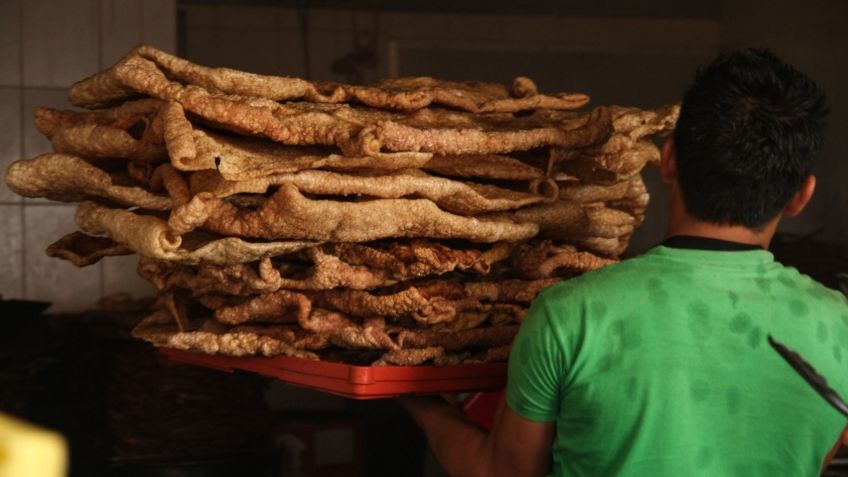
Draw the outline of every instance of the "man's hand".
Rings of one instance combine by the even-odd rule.
[[[525,419],[515,413],[501,401],[491,433],[487,433],[472,423],[460,410],[439,397],[414,397],[404,396],[398,400],[423,430],[437,459],[449,475],[460,477],[469,476],[542,476],[549,471],[551,463],[551,448],[554,435],[554,423],[541,423]]]

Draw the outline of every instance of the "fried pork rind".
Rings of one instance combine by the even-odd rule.
[[[274,292],[281,289],[296,290],[327,290],[337,288],[357,290],[368,290],[416,278],[439,275],[457,270],[471,270],[479,274],[488,273],[489,265],[478,250],[455,250],[436,243],[415,241],[407,245],[397,244],[385,250],[354,244],[330,244],[319,247],[311,247],[303,252],[313,263],[306,273],[293,276],[286,276],[287,263],[276,267],[268,257],[264,258],[258,264],[237,264],[220,266],[206,265],[193,267],[144,258],[139,261],[139,274],[160,290],[189,289],[197,296],[208,294],[224,294],[234,296],[250,295]]]
[[[576,109],[585,105],[590,99],[584,94],[562,93],[552,96],[539,94],[535,85],[529,78],[517,77],[510,90],[499,84],[474,82],[462,83],[442,81],[427,77],[390,79],[373,86],[360,86],[332,83],[314,83],[296,78],[259,75],[226,68],[207,68],[171,55],[147,45],[141,45],[129,53],[122,61],[135,57],[147,59],[168,76],[184,83],[227,94],[265,98],[277,101],[304,100],[320,103],[359,102],[375,107],[404,110],[417,110],[435,103],[475,112],[513,112],[529,109]],[[131,98],[136,95],[116,70],[120,64],[72,86],[71,98],[74,103],[90,107],[101,107],[110,103]]]
[[[180,331],[170,316],[165,311],[157,311],[140,322],[131,333],[134,337],[145,340],[157,346],[182,350],[202,352],[208,354],[220,354],[232,356],[252,356],[259,355],[271,357],[280,355],[315,360],[319,357],[314,353],[297,348],[290,343],[273,337],[248,331],[237,331],[237,329],[227,329],[220,326],[201,326],[198,330]]]
[[[392,170],[420,167],[431,158],[433,154],[420,152],[416,153],[377,153],[364,157],[347,157],[327,148],[287,146],[266,139],[226,136],[194,128],[191,135],[191,144],[184,140],[181,149],[171,155],[171,163],[179,169],[187,171],[204,170],[217,170],[227,180],[239,180],[260,179],[269,175],[295,172],[310,169],[359,169]]]
[[[441,210],[431,201],[424,199],[380,199],[361,202],[342,202],[327,200],[312,200],[304,196],[293,185],[284,184],[256,210],[242,210],[208,193],[196,194],[189,203],[173,210],[169,219],[170,230],[180,235],[199,228],[224,235],[271,240],[283,239],[346,242],[363,242],[391,237],[460,238],[478,242],[519,241],[535,236],[539,228],[529,221],[515,222],[505,215],[492,215],[482,218],[460,216]]]
[[[278,174],[248,181],[226,181],[217,171],[202,171],[194,173],[190,178],[191,191],[194,195],[207,191],[217,197],[248,193],[264,194],[274,186],[291,185],[301,192],[316,195],[345,196],[361,196],[394,199],[413,197],[429,199],[445,211],[466,215],[505,211],[540,202],[545,199],[538,195],[513,191],[490,185],[465,183],[428,175],[420,170],[405,170],[379,175],[349,175],[326,171],[310,170],[289,174]]]
[[[292,323],[304,322],[312,311],[312,303],[305,295],[287,290],[279,290],[272,293],[262,295],[237,305],[222,307],[215,310],[215,318],[220,322],[231,325],[241,324],[247,322]]]
[[[129,55],[109,70],[73,86],[69,96],[76,105],[98,106],[102,103],[88,101],[99,94],[106,94],[118,82],[135,91],[160,99],[180,103],[184,109],[215,125],[243,134],[266,137],[278,142],[293,145],[323,145],[340,147],[348,156],[370,156],[385,150],[399,152],[431,152],[441,154],[495,154],[547,146],[582,147],[602,143],[612,131],[611,116],[606,108],[597,108],[589,114],[556,114],[540,110],[527,117],[516,117],[502,113],[476,115],[445,110],[422,110],[407,116],[372,109],[356,108],[340,104],[290,103],[282,104],[268,99],[216,93],[198,86],[171,81],[154,63],[139,56]],[[109,84],[104,90],[97,91],[104,84]]]
[[[60,110],[38,106],[35,111],[35,124],[39,131],[49,138],[53,136],[61,127],[73,125],[95,124],[127,130],[140,121],[155,116],[162,108],[165,103],[161,100],[149,98],[132,101],[128,101],[112,108],[95,111],[82,111]]]
[[[559,184],[559,199],[581,204],[594,203],[598,202],[607,204],[614,203],[628,199],[640,199],[647,193],[644,182],[640,174],[629,179],[607,186],[595,184],[585,184],[578,182],[565,182]]]
[[[630,189],[625,197],[609,200],[604,204],[608,207],[623,211],[633,216],[636,220],[635,226],[639,226],[644,220],[650,197],[644,183],[640,176],[635,181],[630,183]]]
[[[54,151],[90,158],[104,159],[123,158],[143,162],[160,162],[168,159],[163,139],[163,123],[158,114],[164,104],[160,100],[145,99],[127,103],[111,109],[92,112],[61,111],[40,107],[36,109],[36,127],[51,140]],[[131,134],[131,130],[142,128],[142,133]]]
[[[347,359],[377,365],[448,365],[506,360],[512,339],[537,293],[565,278],[614,263],[644,217],[648,196],[639,172],[659,160],[659,150],[646,136],[666,134],[673,128],[680,108],[669,106],[650,111],[614,106],[574,112],[589,100],[583,95],[540,95],[531,79],[517,77],[510,89],[491,83],[454,83],[425,77],[392,79],[370,86],[321,83],[200,66],[142,45],[109,69],[73,85],[69,96],[74,104],[103,110],[86,112],[37,109],[36,125],[51,141],[56,153],[12,164],[6,175],[11,188],[24,195],[81,202],[76,217],[80,229],[51,245],[47,252],[83,267],[109,255],[139,253],[139,273],[160,291],[152,313],[133,332],[157,346],[234,356],[283,355],[315,359]]]
[[[473,116],[442,110],[422,110],[406,118],[381,120],[373,134],[373,140],[392,151],[425,151],[443,155],[476,154],[480,155],[499,154],[551,146],[566,148],[581,148],[603,143],[612,132],[611,118],[608,109],[599,107],[586,114],[566,113],[555,114],[549,111],[537,111],[527,117],[514,117],[506,115]]]
[[[383,318],[370,317],[358,322],[338,312],[319,308],[314,308],[312,312],[305,320],[300,322],[301,327],[320,335],[326,336],[329,342],[337,346],[350,349],[379,349],[397,350],[398,346],[388,333]]]
[[[46,252],[48,256],[66,260],[78,267],[83,267],[96,263],[104,257],[112,256],[131,255],[133,251],[107,237],[95,237],[79,232],[73,232],[65,236],[48,246]]]
[[[475,327],[488,319],[494,319],[497,323],[516,322],[523,318],[524,306],[528,305],[542,289],[558,281],[558,278],[530,281],[510,280],[487,283],[466,283],[443,281],[425,282],[396,291],[379,290],[375,292],[339,288],[335,289],[300,293],[288,290],[280,290],[238,300],[222,295],[205,295],[200,297],[201,304],[215,311],[215,318],[220,322],[232,325],[252,322],[292,323],[297,322],[306,329],[315,329],[304,324],[312,310],[320,308],[342,313],[350,319],[359,318],[383,317],[398,322],[409,319],[426,326],[451,323],[447,328],[456,331]],[[468,314],[469,310],[483,315]],[[192,293],[201,293],[196,289],[192,289]],[[485,305],[481,302],[494,302]],[[463,322],[454,324],[458,319]]]
[[[398,333],[397,342],[401,348],[418,348],[435,346],[448,350],[460,350],[478,347],[496,347],[510,344],[520,328],[514,324],[509,326],[485,327],[459,331],[422,330],[403,330]]]
[[[351,169],[357,168],[388,169],[417,168],[433,155],[426,153],[377,153],[369,157],[346,157],[326,148],[288,146],[264,139],[248,137],[226,136],[195,128],[186,118],[182,105],[170,101],[163,111],[165,127],[165,139],[172,164],[178,169],[187,171],[206,170],[217,170],[225,179],[232,180],[260,179],[270,175],[296,172],[301,170],[322,168]]]
[[[411,318],[421,325],[434,325],[455,322],[464,312],[482,310],[489,316],[495,313],[503,313],[505,309],[486,306],[482,302],[497,302],[498,307],[510,302],[528,305],[541,290],[559,281],[557,278],[530,281],[514,280],[507,280],[499,282],[471,282],[463,283],[443,280],[417,283],[402,290],[394,292],[374,292],[357,290],[339,289],[314,292],[310,294],[314,302],[321,306],[338,310],[353,316],[363,317],[380,316],[396,320]],[[455,330],[464,328],[465,324],[449,327]],[[518,318],[513,307],[507,311]],[[462,319],[474,320],[474,316],[468,315]]]
[[[62,154],[43,154],[33,159],[19,160],[11,164],[6,172],[5,181],[14,192],[24,196],[33,198],[40,197],[67,202],[80,201],[89,198],[104,198],[123,205],[140,207],[152,210],[168,210],[172,208],[172,200],[168,197],[156,195],[140,187],[118,185],[108,173],[78,157]]]
[[[394,320],[398,320],[402,318],[410,318],[423,325],[429,325],[453,321],[459,311],[477,309],[481,305],[479,301],[470,297],[462,297],[455,299],[442,296],[430,296],[417,288],[413,286],[394,293],[377,295],[366,291],[338,289],[313,292],[311,294],[313,301],[323,307],[335,309],[352,316],[363,317],[379,316]]]
[[[521,277],[529,279],[541,279],[561,274],[572,275],[591,271],[617,262],[618,260],[599,257],[587,252],[578,251],[575,247],[568,245],[554,245],[553,241],[543,240],[520,245],[511,258],[511,269]]]
[[[466,282],[463,286],[464,292],[467,296],[472,297],[481,301],[496,302],[515,302],[529,305],[542,290],[560,281],[558,278],[544,278],[530,281],[513,279],[510,279],[498,282]]]
[[[630,179],[639,174],[645,166],[659,164],[660,152],[656,145],[647,140],[634,140],[624,134],[614,134],[609,141],[598,147],[581,150],[553,149],[551,153],[552,159],[556,162],[558,171],[577,178],[583,182],[601,185],[610,185]]]
[[[652,110],[645,110],[615,106],[610,107],[614,133],[605,143],[583,150],[553,148],[551,152],[551,160],[555,163],[558,171],[578,178],[585,183],[609,185],[627,180],[637,175],[646,165],[659,165],[660,151],[653,143],[645,138],[651,135],[664,135],[672,131],[676,124],[679,113],[679,104],[665,106]]]
[[[541,238],[549,238],[563,240],[576,240],[592,238],[618,238],[633,232],[635,221],[634,217],[622,211],[606,207],[602,204],[595,203],[583,205],[561,200],[552,203],[534,205],[517,210],[512,214],[515,220],[538,224]]]
[[[399,281],[433,275],[439,275],[454,271],[474,270],[478,274],[487,274],[493,263],[507,257],[493,256],[490,252],[495,249],[500,249],[504,246],[496,244],[489,250],[482,252],[477,249],[465,249],[451,248],[438,242],[422,240],[413,240],[408,243],[394,243],[384,248],[352,243],[333,243],[325,246],[329,253],[350,264],[366,266],[370,268],[387,271]]]
[[[178,288],[190,289],[197,295],[213,293],[237,296],[270,293],[284,288],[291,290],[316,290],[343,287],[354,289],[369,289],[391,284],[396,282],[384,271],[346,264],[336,257],[325,254],[318,248],[313,247],[307,251],[316,261],[309,276],[295,278],[283,277],[281,271],[273,266],[268,258],[263,259],[258,267],[248,264],[237,264],[221,266],[188,267],[150,259],[141,259],[139,267],[139,274],[152,283],[160,290],[168,290]]]
[[[636,140],[653,135],[665,135],[669,133],[675,128],[680,110],[680,104],[670,104],[651,110],[643,110],[638,108],[615,106],[610,106],[615,132],[628,135],[631,139]]]
[[[84,202],[79,205],[76,215],[76,221],[81,230],[92,235],[105,235],[142,256],[186,264],[216,264],[220,265],[252,262],[267,256],[284,255],[316,245],[316,242],[290,241],[264,242],[260,243],[248,242],[235,237],[184,237],[173,233],[169,228],[166,221],[150,215],[142,215],[131,211],[110,208],[91,202]]]
[[[490,179],[522,181],[529,181],[544,177],[545,171],[508,156],[491,154],[489,155],[461,155],[445,156],[437,155],[422,165],[421,168],[442,175],[454,177],[468,177]]]
[[[376,366],[418,366],[423,364],[430,360],[438,360],[446,355],[443,347],[426,347],[428,348],[408,349],[403,349],[387,352],[371,365]]]

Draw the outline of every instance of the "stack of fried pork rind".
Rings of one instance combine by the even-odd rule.
[[[370,86],[323,83],[200,66],[143,45],[109,68],[70,87],[70,102],[92,111],[36,110],[36,125],[51,141],[55,152],[12,164],[5,181],[20,195],[79,203],[76,220],[80,229],[49,246],[48,253],[84,267],[108,255],[139,254],[139,273],[160,291],[156,308],[133,332],[158,346],[229,355],[280,355],[368,364],[447,364],[504,360],[526,309],[540,290],[560,280],[616,261],[644,216],[648,196],[639,171],[659,159],[659,150],[647,137],[671,131],[677,118],[676,105],[649,111],[619,107],[584,108],[589,98],[581,94],[540,95],[531,79],[519,77],[510,88],[490,83],[440,81],[428,77],[392,79]]]

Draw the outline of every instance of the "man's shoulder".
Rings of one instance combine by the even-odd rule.
[[[540,295],[543,301],[550,304],[560,304],[578,301],[585,301],[595,299],[599,297],[623,293],[633,289],[634,285],[647,279],[655,269],[649,256],[643,255],[624,260],[558,283],[544,290]]]
[[[778,279],[786,285],[787,289],[795,292],[798,296],[806,298],[807,301],[815,302],[824,307],[829,308],[846,313],[846,322],[848,322],[848,297],[840,291],[832,289],[811,277],[790,266],[786,266],[781,264]]]

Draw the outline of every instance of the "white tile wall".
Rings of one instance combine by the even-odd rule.
[[[10,163],[21,156],[21,88],[6,88],[0,87],[0,173],[4,172]],[[21,203],[21,198],[9,190],[4,181],[0,183],[0,203]]]
[[[218,53],[216,39],[218,31],[215,27],[191,27],[186,37],[185,47],[185,55],[197,63],[209,66],[220,66],[220,58]]]
[[[23,134],[22,157],[29,158],[52,151],[51,142],[35,127],[34,116],[35,107],[41,106],[58,109],[79,109],[72,106],[68,100],[66,88],[36,88],[26,87],[22,89],[23,101],[22,106],[23,110],[22,121]]]
[[[83,268],[78,268],[66,261],[48,257],[45,253],[46,247],[66,234],[78,229],[74,221],[75,205],[38,205],[24,206],[24,217],[25,241],[23,270],[25,270],[24,295],[28,299],[49,301],[55,303],[50,311],[80,311],[93,306],[101,296],[102,262]]]
[[[19,86],[21,82],[20,55],[20,16],[21,0],[5,0],[0,3],[0,66],[0,86]]]
[[[52,152],[52,147],[49,139],[36,128],[34,121],[34,111],[37,106],[41,106],[59,109],[79,109],[72,106],[67,98],[67,90],[63,88],[21,88],[21,93],[23,97],[22,108],[22,145],[21,158],[32,158],[42,154]],[[26,204],[34,203],[48,204],[52,202],[42,198],[24,198]]]
[[[277,8],[269,7],[245,6],[223,6],[215,9],[215,25],[219,28],[235,28],[255,30],[272,30],[276,29],[277,22],[276,13]]]
[[[305,74],[303,43],[302,36],[298,30],[294,29],[278,30],[276,39],[279,49],[279,54],[277,63],[279,75],[294,76],[303,77]]]
[[[72,2],[65,2],[58,0],[25,0],[22,5],[21,23],[23,31],[22,39],[23,63],[23,84],[27,86],[65,87],[99,70],[99,0],[76,0]]]
[[[19,298],[23,296],[23,261],[24,257],[23,250],[24,239],[23,234],[23,205],[0,205],[0,296],[8,298]]]
[[[167,51],[176,52],[176,0],[0,0],[0,170],[4,171],[8,164],[17,159],[31,157],[51,150],[49,141],[38,132],[33,123],[33,111],[37,105],[68,109],[67,86],[108,66],[138,43],[147,42]],[[76,229],[73,219],[75,206],[21,198],[12,194],[3,183],[0,187],[0,295],[11,298],[42,299],[57,303],[53,310],[77,310],[93,306],[104,293],[129,292],[138,296],[148,293],[150,287],[135,275],[135,258],[116,258],[113,264],[106,261],[81,269],[61,260],[46,257],[44,249],[63,235]]]
[[[128,256],[110,257],[102,260],[103,274],[103,296],[107,296],[118,293],[128,293],[136,297],[155,295],[155,289],[150,283],[138,276],[137,271],[138,256],[134,255]]]
[[[216,17],[217,7],[213,7],[205,5],[184,5],[179,7],[179,11],[183,13],[185,17],[185,26],[188,30],[192,30],[196,28],[214,28],[216,25]]]
[[[107,40],[100,42],[100,50],[99,65],[100,69],[105,69],[112,65],[132,48],[142,42],[142,22],[138,20],[142,18],[142,2],[138,0],[114,0],[100,2],[100,11],[99,18],[101,37]]]
[[[292,8],[277,8],[275,16],[275,28],[279,30],[284,30],[288,29],[293,30],[299,28],[299,23],[297,10]]]
[[[142,35],[142,41],[170,53],[176,53],[176,43],[177,33],[175,0],[137,0],[141,3],[142,11],[141,19]],[[114,0],[112,0],[100,0],[106,2]]]
[[[216,41],[218,61],[219,65],[262,74],[276,74],[276,67],[277,49],[275,32],[271,30],[236,28],[228,28],[217,31]]]

